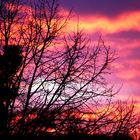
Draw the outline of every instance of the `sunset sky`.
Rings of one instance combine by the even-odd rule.
[[[86,135],[90,140],[90,136],[96,136],[102,139],[102,136],[111,139],[122,138],[127,139],[128,136],[137,137],[140,139],[140,51],[140,0],[18,0],[4,0],[0,2],[1,9],[0,12],[0,61],[1,66],[0,73],[1,79],[0,84],[0,111],[2,111],[0,118],[0,136],[6,135],[11,136],[34,136],[53,138],[62,138],[66,136],[81,138]],[[50,134],[47,132],[55,132]]]
[[[140,0],[58,0],[59,4],[64,11],[67,12],[72,9],[72,17],[70,21],[69,26],[71,31],[76,28],[78,22],[81,29],[83,29],[86,34],[88,34],[90,39],[94,42],[98,41],[98,40],[101,35],[106,45],[116,50],[118,58],[112,65],[112,74],[111,79],[111,83],[115,85],[115,89],[121,88],[119,94],[119,98],[122,99],[132,98],[140,103]],[[22,0],[28,5],[26,0]]]
[[[140,101],[140,0],[76,0],[60,0],[60,4],[64,10],[69,11],[72,7],[73,13],[76,17],[76,18],[71,19],[71,28],[79,21],[80,28],[84,30],[89,36],[92,40],[97,41],[100,35],[101,35],[107,46],[111,46],[114,49],[116,49],[117,54],[119,57],[114,63],[112,67],[113,71],[111,79],[113,84],[117,87],[121,87],[119,94],[120,99],[128,98],[132,98],[135,100]]]

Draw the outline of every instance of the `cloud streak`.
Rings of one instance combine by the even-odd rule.
[[[84,29],[86,32],[91,33],[98,31],[99,31],[105,34],[110,33],[114,33],[124,31],[133,30],[140,31],[140,25],[139,27],[140,19],[140,11],[135,11],[137,12],[127,12],[120,15],[114,19],[110,18],[100,15],[93,15],[79,16],[80,27]],[[73,26],[74,28],[77,23],[77,19],[73,20],[72,20],[70,24]]]

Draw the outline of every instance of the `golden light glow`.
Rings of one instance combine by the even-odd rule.
[[[112,18],[108,18],[104,16],[94,15],[89,15],[85,16],[85,15],[80,17],[80,28],[81,28],[88,32],[88,33],[92,33],[97,31],[101,31],[103,33],[113,33],[118,32],[124,30],[139,30],[140,32],[140,25],[139,27],[140,19],[140,11],[135,11],[137,12],[127,12],[120,15],[114,19]],[[71,27],[75,27],[77,24],[77,19],[71,21]]]

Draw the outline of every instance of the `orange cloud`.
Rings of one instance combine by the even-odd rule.
[[[139,30],[140,32],[140,25],[139,27],[140,19],[140,11],[135,11],[137,12],[128,12],[124,13],[119,16],[115,18],[108,18],[103,16],[95,15],[80,16],[80,27],[82,28],[89,33],[91,33],[97,31],[101,31],[103,33],[112,33],[125,30],[133,30],[131,29]],[[77,23],[77,19],[73,19],[70,24],[71,26],[71,28],[76,27]]]

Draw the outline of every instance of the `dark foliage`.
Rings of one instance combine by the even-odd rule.
[[[22,51],[20,47],[18,46],[13,46],[9,45],[11,46],[4,46],[2,50],[2,54],[0,54],[0,132],[5,133],[6,133],[7,129],[7,125],[8,117],[9,117],[8,110],[10,103],[11,100],[17,96],[18,96],[18,89],[17,85],[14,84],[14,77],[15,75],[18,71],[22,63]]]

